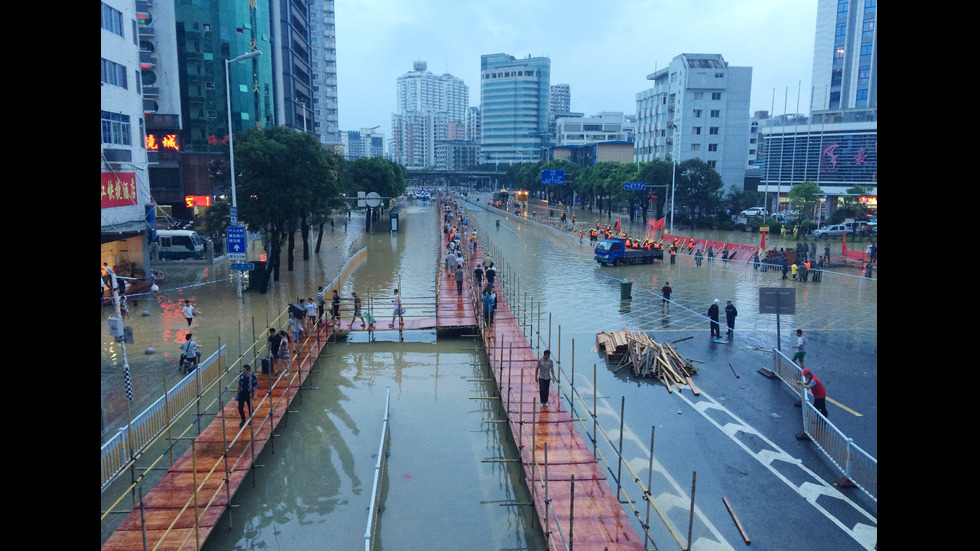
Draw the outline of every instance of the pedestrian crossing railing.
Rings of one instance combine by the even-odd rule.
[[[387,458],[390,452],[390,427],[389,423],[390,409],[390,385],[387,389],[385,408],[382,424],[381,437],[374,471],[373,486],[366,529],[364,537],[365,543],[365,551],[372,551],[376,545],[377,528],[381,513],[383,509],[382,498],[386,491]]]
[[[140,453],[151,441],[171,424],[173,420],[181,415],[185,409],[195,401],[203,388],[207,387],[221,375],[228,347],[224,346],[201,362],[197,370],[189,374],[142,412],[135,416],[128,425],[120,428],[115,435],[103,444],[101,450],[101,488],[103,492],[126,467],[132,457]]]
[[[877,503],[877,460],[856,444],[818,411],[812,404],[812,395],[802,384],[802,369],[779,350],[773,349],[773,358],[774,372],[801,401],[803,431],[814,443],[827,458],[844,475],[837,483],[844,486],[852,485],[859,488]]]

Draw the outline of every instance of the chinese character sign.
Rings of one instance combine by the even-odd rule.
[[[101,208],[103,209],[124,206],[131,206],[137,204],[137,192],[135,180],[135,173],[129,172],[107,173],[103,172],[101,175]]]

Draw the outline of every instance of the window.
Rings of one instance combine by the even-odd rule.
[[[710,152],[714,152],[718,151],[718,144],[708,144],[708,151]]]
[[[696,152],[700,151],[700,144],[691,144],[691,150],[692,152]]]
[[[703,92],[699,91],[695,91],[697,92],[694,92],[694,100],[702,100],[703,98]]]
[[[117,86],[125,89],[128,88],[126,67],[120,64],[101,58],[101,82],[107,84]]]
[[[101,111],[101,121],[102,143],[107,144],[123,145],[127,146],[131,145],[131,138],[130,117],[126,115]]]
[[[692,127],[692,134],[695,135],[700,135],[702,130],[701,127]]]
[[[718,135],[719,133],[719,127],[709,127],[709,135]]]
[[[124,35],[122,13],[119,11],[104,3],[101,3],[101,28],[123,37]]]
[[[713,169],[717,167],[717,161],[712,160],[708,160],[710,161],[707,161],[708,166]]]
[[[720,92],[714,92],[713,91],[711,100],[721,100],[722,93]]]
[[[693,116],[696,118],[701,118],[704,110],[696,109],[694,110],[693,111]]]
[[[720,116],[720,110],[711,110],[710,113],[710,117],[713,118],[719,118]]]
[[[838,24],[836,27],[836,31],[835,40],[844,40],[846,36],[846,32],[847,24]]]

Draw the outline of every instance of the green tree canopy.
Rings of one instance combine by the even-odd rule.
[[[675,201],[690,208],[693,212],[712,209],[718,206],[721,200],[721,191],[723,183],[719,174],[700,158],[685,160],[677,165],[676,186],[676,196]]]
[[[242,173],[237,179],[239,216],[252,231],[264,231],[268,233],[270,248],[270,260],[273,264],[275,279],[278,280],[280,243],[284,236],[291,236],[301,221],[305,222],[313,214],[329,208],[327,201],[338,193],[336,167],[315,136],[280,126],[262,129],[253,127],[235,139],[235,153],[236,169]]]
[[[407,187],[406,174],[404,167],[380,157],[365,157],[346,164],[343,173],[343,188],[349,196],[354,196],[358,191],[375,192],[384,197],[397,197],[404,193]]]
[[[811,219],[819,201],[819,195],[824,192],[815,182],[809,181],[805,181],[793,185],[788,192],[788,198],[792,207],[800,212],[801,219]]]

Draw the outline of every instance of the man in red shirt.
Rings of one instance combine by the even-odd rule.
[[[814,399],[814,406],[824,417],[829,419],[828,413],[825,405],[827,392],[821,381],[808,369],[804,369],[802,373],[804,380],[804,386],[812,392]]]

